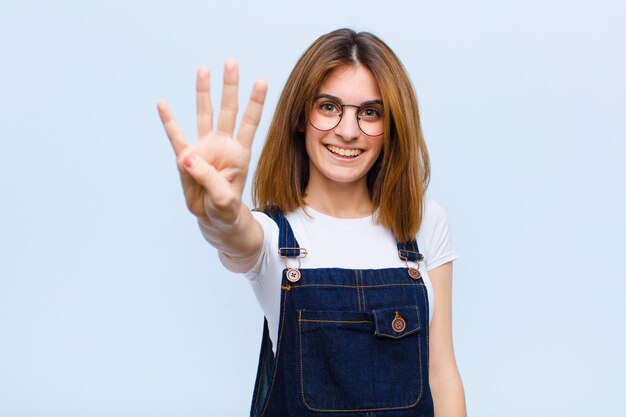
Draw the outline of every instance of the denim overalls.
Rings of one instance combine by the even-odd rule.
[[[405,244],[398,243],[398,256],[407,262],[407,267],[355,270],[334,268],[299,269],[299,259],[306,255],[306,249],[299,247],[288,221],[281,212],[266,212],[279,226],[279,252],[287,263],[282,275],[280,318],[276,353],[274,357],[266,319],[250,417],[304,417],[313,416],[374,417],[432,417],[434,413],[429,383],[429,326],[427,290],[419,271],[419,261],[423,260],[415,241]]]

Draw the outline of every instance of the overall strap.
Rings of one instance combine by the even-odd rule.
[[[300,248],[288,221],[279,208],[275,208],[272,210],[267,210],[263,212],[274,220],[277,224],[279,228],[279,252],[281,257],[298,257],[305,254],[300,252],[305,252],[305,250]]]
[[[416,240],[412,240],[404,243],[397,242],[398,253],[399,257],[403,260],[407,261],[420,262],[424,260],[424,256],[420,252]]]

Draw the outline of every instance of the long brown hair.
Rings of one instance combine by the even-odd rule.
[[[299,59],[291,73],[281,94],[253,180],[252,195],[253,203],[260,211],[278,207],[285,213],[304,205],[304,194],[309,178],[309,162],[305,147],[304,128],[310,108],[309,104],[330,72],[342,66],[364,65],[371,71],[378,84],[384,108],[384,135],[382,152],[367,176],[368,190],[373,204],[378,210],[377,222],[390,228],[397,239],[404,242],[413,239],[418,231],[422,221],[425,193],[430,177],[430,162],[422,132],[416,96],[405,68],[390,48],[379,38],[368,32],[356,32],[350,29],[339,29],[319,37]]]

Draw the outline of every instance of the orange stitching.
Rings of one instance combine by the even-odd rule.
[[[366,308],[365,293],[365,287],[362,270],[359,270],[359,274],[361,277],[361,289],[363,304],[363,310],[364,312]]]
[[[299,311],[299,335],[300,347],[299,351],[300,361],[300,376],[301,394],[301,398],[304,404],[308,407],[304,395],[304,389],[303,366],[303,358],[302,360],[303,354],[302,336],[301,315],[301,311]]]
[[[353,288],[375,288],[397,286],[424,286],[424,283],[408,283],[404,284],[381,284],[360,286],[356,285],[327,284],[308,284],[294,285],[290,288],[295,289],[303,287],[330,287]]]
[[[423,387],[423,377],[422,366],[423,362],[421,352],[421,339],[418,333],[418,350],[419,372],[419,391],[418,400],[415,402],[418,402],[422,395]],[[416,309],[416,314],[418,322],[418,325],[420,325],[420,331],[421,329],[421,324],[419,312],[419,306],[417,306]],[[428,332],[426,332],[426,337],[428,337]]]
[[[357,307],[358,311],[361,311],[361,300],[360,296],[359,285],[358,271],[359,270],[355,271],[355,279],[357,286],[356,284],[357,302]]]
[[[322,320],[304,319],[299,320],[302,322],[316,322],[323,323],[327,322],[328,323],[371,323],[371,321],[363,320],[360,321],[356,320]]]
[[[427,352],[427,362],[429,365],[429,328],[430,330],[429,321],[429,305],[427,299],[427,294],[426,296],[427,289],[424,287],[422,290],[422,292],[424,300],[424,304],[426,307],[426,328],[428,331],[426,332]]]
[[[359,290],[361,294],[362,307],[361,305],[361,307],[362,311],[365,311],[365,303],[363,285],[364,285],[362,277],[362,272],[361,270],[357,270],[357,273],[359,277]]]

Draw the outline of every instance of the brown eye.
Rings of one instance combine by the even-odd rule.
[[[318,109],[323,113],[327,114],[336,113],[338,112],[338,108],[334,103],[330,102],[325,102],[318,105]]]
[[[375,107],[366,107],[360,110],[359,117],[361,118],[369,121],[378,120],[382,118],[382,111],[379,109]]]

